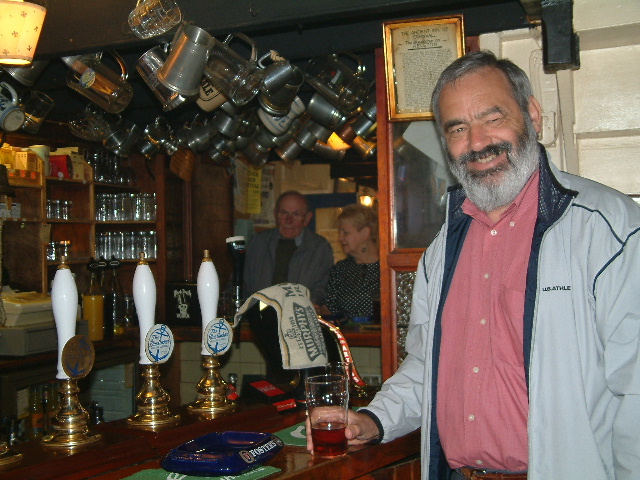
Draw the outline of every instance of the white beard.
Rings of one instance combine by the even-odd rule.
[[[469,199],[482,211],[490,212],[513,202],[537,168],[539,164],[539,152],[536,133],[531,122],[527,117],[524,131],[519,137],[518,146],[507,142],[487,147],[495,150],[506,151],[508,167],[501,166],[490,171],[479,174],[471,174],[464,165],[469,161],[468,157],[480,152],[473,152],[461,155],[457,160],[447,151],[451,171],[462,185]]]

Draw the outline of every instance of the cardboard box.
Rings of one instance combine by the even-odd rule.
[[[14,163],[13,152],[10,148],[2,147],[4,148],[0,148],[0,164],[2,164],[6,165],[8,169],[13,169],[14,167]]]
[[[38,171],[38,163],[39,157],[33,152],[27,151],[14,152],[14,168],[21,170]]]
[[[69,155],[50,155],[50,162],[51,176],[61,178],[71,178],[71,174],[72,170],[71,160]]]
[[[5,202],[0,202],[0,217],[5,218],[21,218],[21,203],[12,203],[11,208],[7,210],[7,206]]]
[[[72,170],[72,178],[78,180],[90,180],[92,176],[91,169],[90,165],[84,160],[84,156],[76,153],[70,153],[69,156],[71,160]]]

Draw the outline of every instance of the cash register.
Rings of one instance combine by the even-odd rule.
[[[28,325],[48,323],[53,324],[54,322],[50,295],[34,292],[20,292],[18,293],[3,293],[2,296],[7,319],[4,326],[9,327],[23,327]]]
[[[21,356],[50,351],[57,349],[57,337],[50,295],[33,292],[10,293],[4,292],[2,296],[6,317],[5,325],[0,325],[0,356]]]

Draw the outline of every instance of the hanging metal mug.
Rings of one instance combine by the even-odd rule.
[[[229,34],[223,42],[216,41],[209,53],[209,58],[204,73],[214,87],[224,94],[228,99],[238,106],[244,105],[257,95],[264,75],[257,65],[257,49],[253,40],[241,33]],[[243,39],[251,48],[250,59],[243,58],[228,46],[234,38]]]
[[[204,153],[209,147],[213,137],[217,132],[215,128],[205,120],[203,121],[199,120],[199,113],[194,119],[189,126],[186,126],[178,130],[176,134],[179,144],[188,148],[195,153]]]
[[[311,119],[329,129],[334,130],[338,129],[347,122],[348,118],[340,109],[326,99],[325,97],[318,93],[315,93],[312,97],[307,106],[306,112],[310,115]]]
[[[233,138],[238,135],[238,131],[240,122],[240,119],[235,116],[231,116],[222,110],[218,110],[211,120],[211,123],[214,128],[223,135],[229,138]]]
[[[184,96],[198,95],[200,82],[210,50],[217,41],[204,30],[196,26],[184,23],[177,32],[171,44],[170,52],[162,67],[157,70],[157,77],[159,82],[168,88]]]
[[[220,165],[228,165],[230,162],[230,158],[235,152],[235,145],[233,141],[218,134],[213,137],[208,151],[204,157],[207,158],[214,163]]]
[[[288,82],[278,89],[271,91],[262,91],[259,97],[259,105],[268,113],[275,116],[284,116],[290,111],[292,104],[296,97],[299,89],[304,82],[304,76],[301,70],[294,65],[292,69],[292,74]]]
[[[33,87],[37,79],[43,71],[49,65],[49,60],[38,60],[32,62],[31,65],[23,67],[3,67],[3,69],[17,81],[26,86]]]
[[[177,150],[177,146],[173,144],[172,137],[171,128],[164,117],[158,116],[153,123],[146,126],[141,139],[137,142],[137,146],[141,153],[148,158],[152,158],[156,154],[164,150],[171,156]]]
[[[101,54],[95,54],[63,57],[62,59],[70,69],[65,80],[69,87],[81,94],[109,113],[120,114],[129,104],[133,96],[133,89],[127,81],[128,75],[126,64],[120,55],[114,51],[110,51],[110,53],[120,66],[121,72],[120,76],[101,62]]]
[[[344,113],[348,115],[355,111],[366,99],[371,85],[362,75],[365,69],[360,58],[350,53],[329,54],[313,58],[308,62],[304,74],[305,78],[310,85]],[[355,72],[339,59],[340,56],[347,57],[353,60],[357,65]]]
[[[136,144],[142,135],[142,130],[135,124],[127,120],[123,119],[118,126],[116,130],[107,137],[103,142],[104,147],[119,156],[124,156],[128,154]]]
[[[141,77],[162,105],[164,113],[170,111],[181,105],[189,103],[197,99],[196,94],[189,96],[185,96],[167,87],[158,81],[157,72],[165,63],[168,53],[169,43],[162,46],[155,46],[143,54],[136,62],[136,69]]]
[[[285,59],[280,57],[276,51],[272,51],[262,56],[258,61],[258,66],[262,69],[263,75],[263,79],[260,88],[261,92],[271,93],[277,91],[292,80],[295,74],[295,66]],[[273,63],[266,63],[269,59]]]

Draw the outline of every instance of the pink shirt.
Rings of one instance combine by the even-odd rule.
[[[443,312],[437,398],[437,425],[446,457],[451,467],[470,466],[489,469],[526,470],[528,461],[527,427],[528,403],[523,354],[523,319],[526,275],[537,211],[539,173],[536,172],[516,199],[495,224],[467,199],[462,209],[473,218],[463,246]]]

